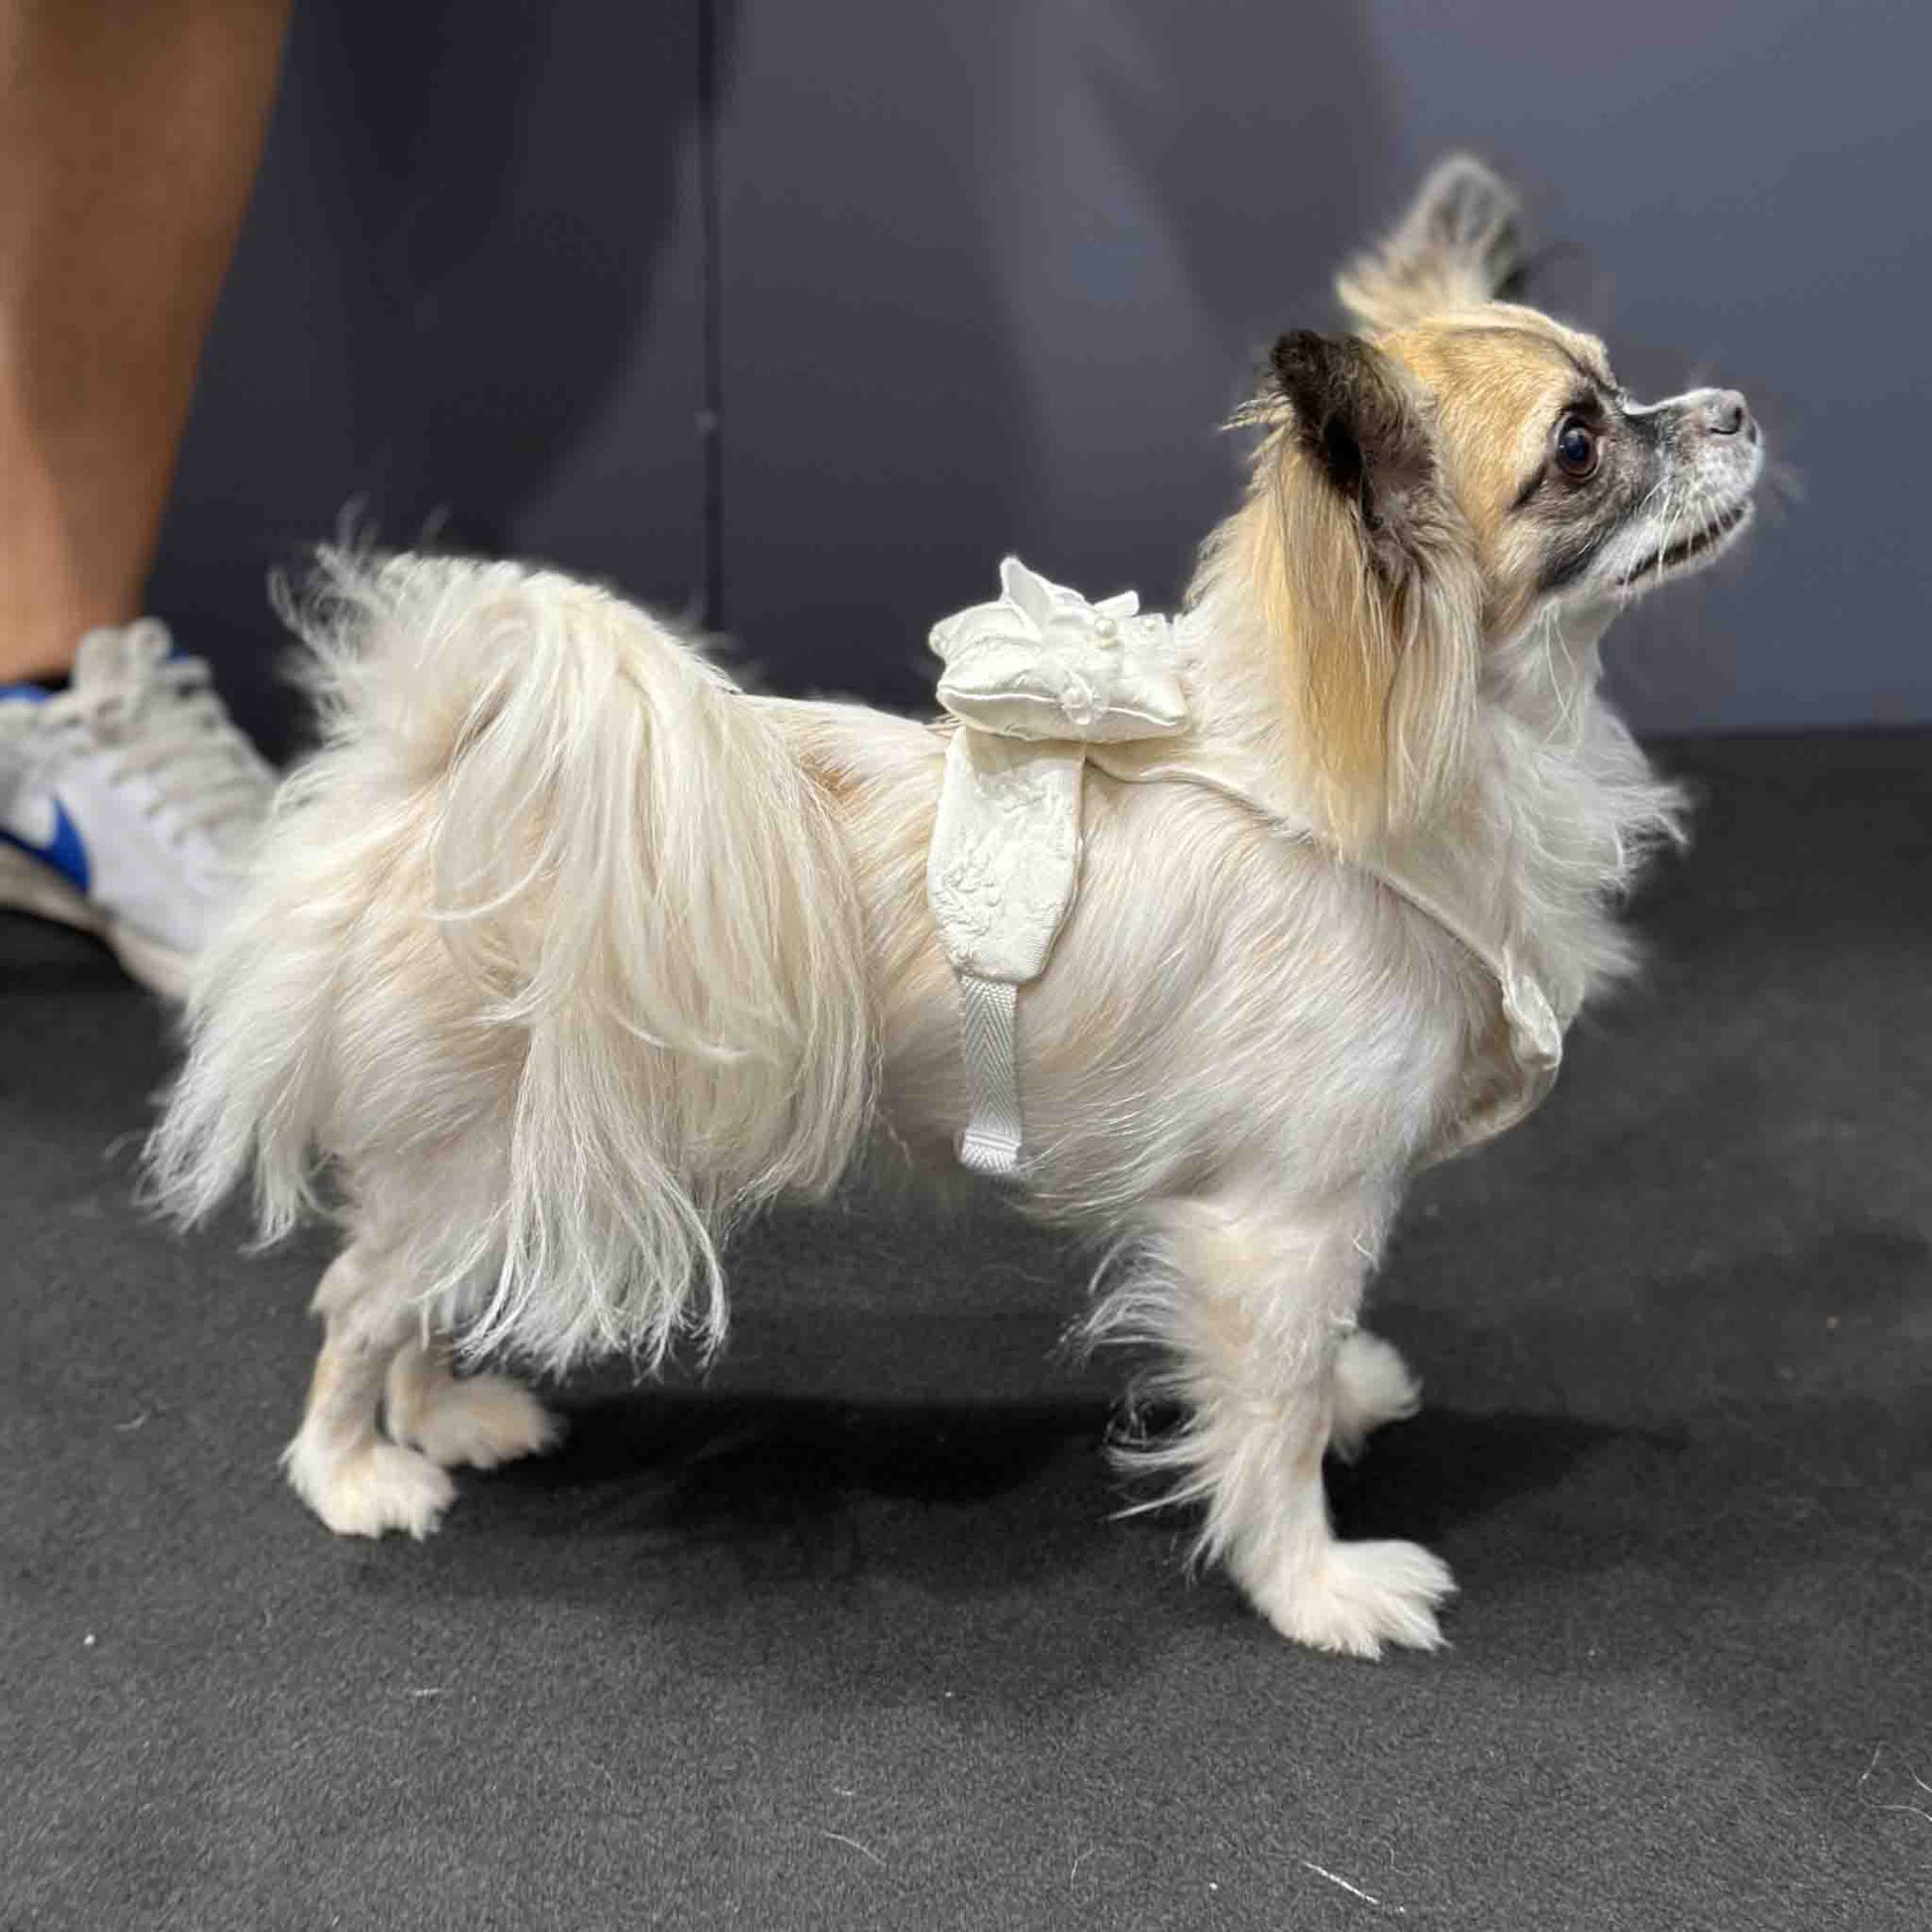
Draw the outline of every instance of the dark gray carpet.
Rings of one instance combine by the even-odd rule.
[[[1052,1357],[1080,1280],[1051,1246],[986,1212],[955,1224],[890,1207],[781,1219],[744,1245],[735,1353],[706,1387],[573,1386],[571,1444],[548,1463],[467,1480],[448,1527],[425,1546],[333,1542],[277,1478],[313,1345],[303,1307],[323,1249],[243,1256],[235,1227],[178,1243],[129,1207],[132,1143],[168,1057],[154,1012],[85,941],[22,920],[0,921],[5,1254],[0,1273],[0,1927],[1361,1927],[1377,1919],[1473,1928],[1921,1928],[1932,1921],[1932,739],[1903,737],[1674,746],[1664,755],[1708,792],[1695,856],[1670,868],[1639,912],[1659,951],[1652,984],[1580,1036],[1557,1098],[1529,1129],[1420,1188],[1381,1287],[1377,1319],[1421,1368],[1432,1406],[1334,1483],[1346,1529],[1424,1536],[1460,1577],[1448,1653],[1366,1667],[1283,1646],[1213,1578],[1191,1587],[1175,1569],[1177,1525],[1109,1522],[1104,1386]]]

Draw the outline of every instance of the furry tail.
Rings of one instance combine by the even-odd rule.
[[[251,1174],[262,1235],[274,1239],[317,1205],[318,1168],[334,1161],[358,1229],[475,1347],[506,1346],[549,1365],[620,1347],[658,1360],[682,1328],[715,1345],[726,1324],[717,1246],[736,1216],[783,1190],[830,1188],[865,1132],[872,1085],[871,1031],[856,892],[831,811],[764,713],[653,621],[605,592],[517,567],[405,557],[373,565],[326,552],[321,593],[300,621],[325,732],[323,749],[286,782],[246,894],[204,960],[190,1007],[191,1054],[149,1151],[160,1199],[183,1220],[203,1216]]]

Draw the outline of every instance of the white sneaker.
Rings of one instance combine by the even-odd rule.
[[[160,621],[145,618],[122,628],[91,630],[81,643],[68,688],[52,694],[36,686],[0,686],[0,904],[62,921],[102,936],[132,976],[164,996],[181,997],[196,953],[237,884],[272,795],[275,774],[229,718],[201,659],[171,655],[170,633]]]

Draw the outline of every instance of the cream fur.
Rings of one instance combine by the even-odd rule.
[[[201,967],[189,1015],[196,1045],[155,1144],[155,1173],[180,1210],[201,1213],[252,1171],[262,1231],[272,1239],[316,1205],[314,1155],[326,1153],[364,1245],[380,1249],[436,1324],[555,1366],[615,1348],[658,1361],[681,1328],[714,1346],[726,1326],[717,1244],[737,1216],[787,1189],[821,1193],[839,1179],[870,1113],[874,1053],[849,864],[827,806],[772,730],[694,652],[605,592],[513,568],[401,559],[364,571],[337,556],[307,627],[327,743],[285,785],[251,890]]]
[[[351,1240],[317,1294],[327,1335],[289,1474],[332,1528],[424,1532],[450,1500],[443,1464],[543,1448],[542,1413],[449,1377],[423,1328],[556,1367],[615,1348],[657,1361],[681,1330],[715,1346],[726,1326],[717,1253],[736,1218],[784,1190],[822,1193],[857,1160],[877,1117],[913,1152],[943,1166],[965,1111],[953,987],[924,898],[925,860],[945,745],[938,730],[857,707],[742,696],[687,642],[603,592],[510,566],[409,559],[363,568],[338,557],[311,640],[328,742],[286,787],[248,896],[205,966],[193,1001],[191,1057],[153,1147],[163,1197],[192,1218],[252,1174],[265,1233],[279,1234],[333,1186]],[[1393,1349],[1355,1331],[1361,1300],[1409,1173],[1500,1077],[1503,1042],[1494,981],[1456,939],[1342,856],[1344,827],[1399,841],[1413,869],[1486,880],[1565,1012],[1630,969],[1613,913],[1645,851],[1677,831],[1678,804],[1596,693],[1597,641],[1610,606],[1543,605],[1509,634],[1480,634],[1478,609],[1514,609],[1469,534],[1482,520],[1445,456],[1449,571],[1415,579],[1455,610],[1379,615],[1369,665],[1384,689],[1439,621],[1468,657],[1428,671],[1418,690],[1450,693],[1452,747],[1428,746],[1428,707],[1410,708],[1363,769],[1323,756],[1329,718],[1295,655],[1359,648],[1332,627],[1379,596],[1375,583],[1316,587],[1281,547],[1331,516],[1266,438],[1255,492],[1208,549],[1190,600],[1188,698],[1201,743],[1252,791],[1310,817],[1327,773],[1404,791],[1407,812],[1333,810],[1333,842],[1291,842],[1211,790],[1087,775],[1084,882],[1047,973],[1020,998],[1029,1203],[1109,1252],[1088,1336],[1156,1350],[1146,1392],[1184,1411],[1175,1434],[1124,1445],[1125,1459],[1200,1512],[1199,1546],[1285,1635],[1349,1654],[1436,1643],[1449,1571],[1414,1545],[1338,1543],[1326,1519],[1320,1458],[1413,1409],[1418,1389]],[[1413,233],[1363,299],[1412,323],[1400,278]],[[1425,267],[1422,287],[1492,275],[1491,256]],[[1327,569],[1361,568],[1343,533],[1327,541]],[[391,1443],[375,1426],[388,1380]]]

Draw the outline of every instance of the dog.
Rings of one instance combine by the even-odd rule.
[[[1246,496],[1205,544],[1173,644],[1188,720],[1175,744],[1100,747],[1077,770],[1079,883],[1043,973],[1020,989],[1009,1052],[1027,1134],[1015,1180],[1030,1210],[1106,1249],[1086,1337],[1153,1350],[1151,1394],[1183,1420],[1123,1453],[1198,1516],[1197,1544],[1283,1636],[1339,1653],[1437,1645],[1450,1573],[1421,1546],[1333,1535],[1321,1464],[1417,1407],[1420,1387],[1397,1352],[1356,1320],[1409,1175],[1519,1118],[1547,1084],[1568,1019],[1633,969],[1616,909],[1650,852],[1681,835],[1683,807],[1598,693],[1600,636],[1622,606],[1728,551],[1749,523],[1763,448],[1741,396],[1707,388],[1641,406],[1620,390],[1598,342],[1501,296],[1523,266],[1516,199],[1478,162],[1442,164],[1404,219],[1337,282],[1355,334],[1283,336],[1238,421],[1255,439]],[[425,1535],[453,1500],[450,1470],[544,1450],[557,1425],[518,1381],[465,1357],[492,1353],[553,1371],[613,1350],[656,1366],[681,1337],[713,1350],[727,1329],[720,1250],[732,1229],[779,1195],[825,1196],[881,1139],[945,1166],[974,1107],[953,973],[928,900],[928,857],[957,724],[747,694],[669,627],[601,589],[505,563],[332,554],[304,619],[322,745],[286,781],[246,892],[203,962],[189,1008],[189,1055],[149,1151],[160,1199],[191,1222],[249,1180],[266,1238],[326,1210],[348,1237],[314,1297],[326,1332],[286,1473],[332,1531]]]

